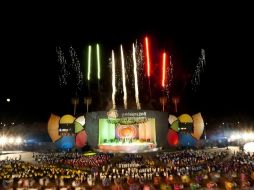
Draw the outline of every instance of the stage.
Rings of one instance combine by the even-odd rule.
[[[124,142],[126,143],[120,142],[116,142],[118,143],[104,143],[99,145],[98,148],[100,152],[114,152],[131,153],[146,152],[153,151],[157,151],[156,145],[154,143],[148,142]]]

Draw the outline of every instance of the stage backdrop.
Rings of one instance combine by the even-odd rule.
[[[117,131],[125,132],[123,130],[117,130],[124,126],[130,125],[129,129],[133,128],[133,132],[134,137],[138,137],[142,139],[148,139],[151,141],[156,143],[158,147],[168,147],[167,139],[168,125],[168,113],[164,112],[148,110],[116,110],[107,112],[106,111],[90,112],[85,115],[86,120],[86,124],[87,141],[88,145],[93,148],[97,148],[98,144],[102,143],[106,139],[108,140],[116,137],[120,139],[122,134]],[[148,129],[143,130],[144,126]]]

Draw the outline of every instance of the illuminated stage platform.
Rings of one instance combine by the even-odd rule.
[[[104,143],[99,145],[98,148],[100,149],[96,150],[100,152],[119,153],[135,153],[152,152],[157,151],[158,149],[154,143],[148,142],[140,142],[124,143],[118,142],[120,143]]]
[[[86,119],[85,130],[87,134],[87,143],[93,150],[97,152],[112,153],[138,153],[155,152],[167,146],[168,118],[168,113],[150,110],[112,110],[110,111],[104,111],[90,112],[86,114]]]

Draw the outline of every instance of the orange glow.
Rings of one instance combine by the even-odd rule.
[[[150,61],[149,50],[149,46],[148,37],[145,38],[146,52],[147,66],[147,76],[150,77]]]
[[[162,70],[162,83],[161,84],[164,89],[165,86],[165,76],[166,70],[165,72],[166,68],[166,54],[164,51],[163,55],[163,59]]]

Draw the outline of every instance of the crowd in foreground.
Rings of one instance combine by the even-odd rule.
[[[140,154],[121,154],[119,155],[98,153],[92,156],[86,156],[81,153],[62,152],[60,153],[33,153],[33,158],[37,164],[28,163],[23,161],[21,157],[17,159],[8,159],[0,161],[0,179],[1,185],[0,189],[21,189],[40,190],[40,189],[65,190],[73,189],[80,190],[85,190],[89,189],[96,190],[104,189],[109,190],[151,190],[156,189],[166,190],[189,189],[193,190],[198,189],[254,189],[254,155],[242,151],[234,152],[227,150],[208,151],[198,150],[185,150],[176,152],[163,152]]]

